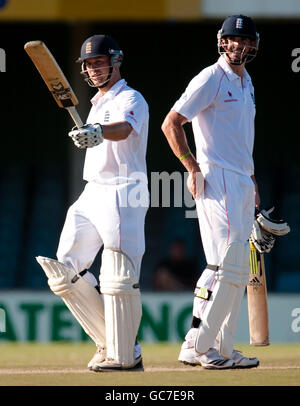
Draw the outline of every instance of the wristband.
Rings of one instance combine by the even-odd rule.
[[[191,154],[190,150],[188,153],[187,151],[187,153],[183,155],[179,158],[181,162],[184,158],[185,158]]]

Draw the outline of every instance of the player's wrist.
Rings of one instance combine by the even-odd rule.
[[[179,159],[181,161],[186,158],[190,155],[191,155],[191,153],[189,150],[188,152],[180,156]]]
[[[182,162],[185,167],[189,173],[192,173],[201,172],[200,167],[198,163],[192,154],[189,155],[189,156],[185,158]]]

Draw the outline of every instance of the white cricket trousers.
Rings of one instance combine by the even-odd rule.
[[[235,241],[247,241],[251,232],[254,219],[255,207],[255,189],[254,184],[251,178],[233,171],[224,169],[213,165],[201,166],[201,170],[205,179],[205,185],[204,192],[199,200],[196,201],[197,212],[202,242],[207,264],[214,265],[220,265],[223,259],[227,245]],[[206,288],[212,291],[216,282],[215,279],[215,272],[206,268],[197,283],[197,286]],[[193,314],[197,318],[201,319],[207,300],[202,299],[195,297],[194,301]]]
[[[76,202],[69,208],[61,235],[57,252],[57,257],[59,261],[79,272],[85,269],[89,269],[101,247],[117,249],[127,254],[134,264],[137,273],[139,276],[142,258],[145,250],[145,241],[144,232],[145,216],[148,208],[149,192],[146,184],[130,184],[106,185],[89,182]],[[141,199],[137,201],[137,194],[142,195]]]

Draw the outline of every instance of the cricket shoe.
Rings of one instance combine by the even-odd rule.
[[[144,371],[143,365],[142,358],[140,355],[139,357],[135,359],[133,363],[129,366],[124,366],[119,362],[115,360],[107,358],[106,360],[100,363],[95,363],[92,368],[92,371],[97,372],[111,372],[132,371],[136,372],[140,371]]]
[[[94,364],[99,364],[105,361],[106,357],[106,349],[104,348],[98,348],[96,352],[92,358],[89,362],[88,365],[88,369],[92,370]]]
[[[141,348],[141,344],[137,343],[134,348],[134,360],[133,364],[128,367],[124,367],[122,364],[117,361],[110,359],[105,359],[105,358],[98,362],[94,362],[91,369],[95,372],[99,372],[124,371],[144,371],[142,359]]]
[[[211,348],[205,353],[201,354],[196,351],[194,347],[190,347],[190,345],[186,342],[184,342],[181,347],[181,351],[178,358],[179,361],[187,365],[196,366],[198,365],[203,367],[205,369],[228,369],[233,368],[234,364],[233,359],[226,359],[220,356],[218,352],[215,349]]]
[[[231,358],[234,362],[234,366],[232,368],[236,369],[247,368],[253,368],[258,366],[259,365],[259,361],[256,357],[250,358],[243,356],[241,352],[237,350],[233,350],[233,352]]]

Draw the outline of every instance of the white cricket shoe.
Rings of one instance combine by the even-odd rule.
[[[95,363],[92,368],[92,371],[97,372],[110,372],[117,371],[115,372],[126,371],[144,371],[142,359],[141,355],[140,357],[136,358],[132,364],[126,367],[125,368],[122,364],[115,360],[111,359],[107,359],[104,361],[100,363]]]
[[[185,364],[193,366],[197,366],[197,365],[201,366],[205,369],[228,369],[233,368],[234,364],[233,359],[226,359],[220,356],[218,352],[215,349],[211,348],[204,354],[201,354],[196,351],[194,347],[192,347],[186,342],[184,342],[181,347],[181,351],[178,358],[179,361]]]
[[[259,365],[259,361],[256,357],[250,358],[243,356],[241,352],[237,350],[233,350],[233,352],[231,358],[234,362],[234,364],[233,368],[237,369],[242,368],[251,368],[256,367]]]
[[[122,364],[116,361],[111,359],[106,359],[104,356],[104,359],[99,357],[99,358],[100,359],[95,361],[90,369],[95,372],[103,372],[108,371],[106,372],[117,371],[144,371],[142,359],[141,348],[141,344],[137,343],[134,348],[134,360],[133,364],[125,368],[122,365]],[[106,349],[105,351],[105,357],[106,355]]]
[[[91,371],[95,363],[96,364],[100,363],[104,361],[105,361],[106,357],[106,349],[104,348],[98,348],[96,352],[90,361],[89,360],[88,367]]]

